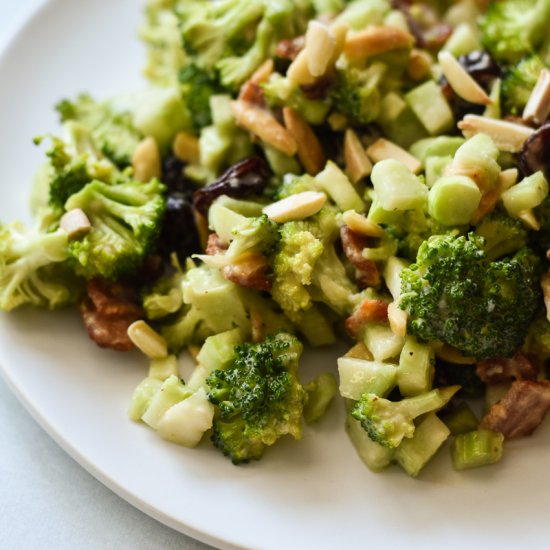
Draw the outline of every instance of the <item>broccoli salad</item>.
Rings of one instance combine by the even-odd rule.
[[[545,29],[550,21],[550,0],[148,0],[140,35],[147,47],[148,88],[131,95],[102,99],[85,94],[57,103],[61,132],[35,138],[46,154],[31,188],[32,225],[9,221],[0,226],[0,309],[77,307],[89,336],[97,345],[119,351],[141,350],[149,372],[131,395],[128,416],[173,442],[190,448],[207,439],[236,465],[258,459],[285,434],[300,440],[304,429],[342,403],[346,411],[345,430],[363,462],[374,472],[396,464],[415,478],[445,443],[456,470],[498,463],[506,440],[531,435],[550,409],[550,384],[545,367],[550,355],[550,156],[550,43]],[[304,380],[299,364],[303,347],[333,346],[338,340],[350,350],[312,380]]]

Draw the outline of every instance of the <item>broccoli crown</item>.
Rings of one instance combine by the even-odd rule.
[[[521,116],[541,71],[545,66],[542,60],[536,54],[532,54],[525,57],[518,63],[507,68],[503,76],[501,85],[502,103],[506,112],[512,115]]]
[[[108,105],[95,101],[90,95],[82,94],[73,101],[64,99],[55,106],[63,123],[69,120],[76,121],[90,131],[91,137],[97,148],[108,158],[118,166],[122,168],[130,164],[132,155],[142,137],[140,133],[132,126],[132,115],[128,112],[115,113]]]
[[[331,91],[331,99],[334,109],[348,117],[352,123],[367,124],[377,118],[380,110],[380,94],[379,85],[386,69],[385,65],[377,63],[366,69],[360,69],[352,67],[337,71],[336,81]]]
[[[65,205],[66,211],[78,208],[84,211],[91,223],[91,230],[81,239],[70,242],[68,249],[70,255],[77,263],[77,271],[88,278],[99,276],[106,278],[116,278],[137,268],[156,244],[165,208],[163,195],[165,187],[155,179],[146,184],[135,181],[130,181],[116,185],[110,185],[94,180],[77,193],[71,196]]]
[[[77,301],[82,286],[64,261],[67,257],[67,234],[60,229],[51,233],[40,233],[30,229],[19,223],[0,226],[0,310],[9,311],[24,304],[28,304],[40,307],[55,308]]]
[[[491,2],[484,17],[481,19],[480,26],[482,34],[482,41],[485,47],[497,61],[503,61],[515,63],[526,54],[534,52],[545,37],[546,23],[550,15],[550,0],[501,0]]]
[[[440,340],[457,348],[467,355],[480,359],[496,356],[511,356],[524,339],[537,306],[539,298],[538,279],[540,262],[529,248],[522,248],[513,258],[505,258],[499,261],[490,261],[483,247],[483,239],[471,233],[467,237],[450,235],[432,237],[421,245],[416,262],[401,272],[402,288],[401,308],[407,311],[409,318],[409,332],[426,341]]]
[[[212,440],[216,446],[236,464],[260,458],[266,447],[272,445],[283,435],[290,434],[297,439],[301,437],[301,418],[307,394],[297,378],[298,360],[303,347],[294,336],[284,333],[268,336],[263,342],[242,344],[235,348],[235,359],[227,369],[214,371],[207,379],[208,397],[217,408],[213,429]]]
[[[262,216],[248,218],[233,230],[234,237],[227,251],[227,255],[235,259],[246,254],[257,253],[268,255],[273,252],[279,240],[280,236],[278,230],[277,224],[269,219],[264,213]]]
[[[530,327],[525,342],[524,350],[531,356],[534,356],[540,363],[544,364],[550,357],[550,322],[546,316],[546,311],[537,313],[537,315]]]
[[[183,99],[189,112],[191,121],[192,129],[198,133],[203,128],[212,124],[212,118],[210,106],[210,97],[222,91],[222,89],[215,78],[208,71],[201,69],[195,65],[191,64],[182,68],[179,73],[179,81],[181,85]]]
[[[439,409],[447,402],[437,389],[424,394],[398,401],[391,401],[372,393],[363,394],[355,404],[351,413],[354,418],[359,421],[371,440],[387,448],[396,448],[404,438],[409,438],[413,436],[415,430],[414,419],[422,414]]]

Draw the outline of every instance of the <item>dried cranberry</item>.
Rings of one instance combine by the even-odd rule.
[[[259,157],[250,157],[233,165],[217,180],[203,188],[194,192],[193,197],[193,202],[196,209],[202,214],[206,214],[212,202],[218,197],[222,195],[227,195],[231,197],[244,197],[261,193],[267,184],[270,173],[267,163]]]
[[[522,148],[518,154],[518,159],[519,167],[525,175],[530,175],[540,170],[544,172],[545,179],[550,180],[550,123],[547,123],[535,131],[524,143]]]
[[[196,185],[189,179],[185,176],[184,171],[185,164],[176,157],[171,155],[163,159],[161,180],[167,187],[169,193],[173,191],[183,192],[186,191],[191,193],[196,189]]]

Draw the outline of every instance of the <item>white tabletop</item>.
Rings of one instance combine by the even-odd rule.
[[[97,481],[64,452],[39,426],[12,394],[0,377],[0,431],[2,438],[0,457],[0,549],[89,550],[110,549],[180,549],[203,550],[210,548],[163,525],[134,508]],[[0,0],[0,51],[30,11],[40,0]]]

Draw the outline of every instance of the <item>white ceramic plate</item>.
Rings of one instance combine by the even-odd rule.
[[[207,444],[193,451],[163,442],[153,432],[126,419],[125,412],[132,389],[146,373],[146,362],[137,354],[122,355],[96,348],[87,338],[76,313],[22,312],[0,316],[0,360],[2,372],[14,391],[54,439],[98,479],[140,509],[168,525],[208,543],[225,548],[350,548],[383,544],[388,548],[479,548],[499,544],[499,548],[543,548],[550,537],[547,508],[550,498],[546,483],[550,458],[550,433],[547,427],[527,441],[507,445],[505,457],[500,466],[459,474],[452,472],[446,448],[419,480],[412,480],[396,468],[375,476],[362,465],[342,430],[343,416],[341,404],[317,426],[306,429],[302,442],[284,441],[269,451],[261,462],[237,468]],[[26,203],[33,171],[43,156],[31,143],[32,136],[56,128],[52,106],[59,98],[87,90],[100,97],[140,87],[139,70],[144,54],[134,35],[141,17],[139,3],[131,0],[53,0],[45,4],[11,42],[0,59],[0,219],[28,218]],[[308,365],[333,365],[334,354],[327,351],[314,356]]]

